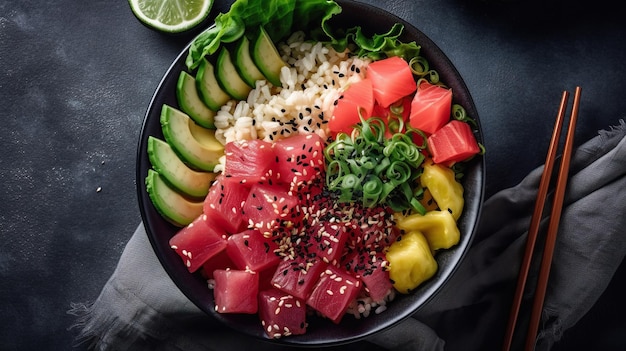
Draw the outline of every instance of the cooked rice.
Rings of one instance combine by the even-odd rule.
[[[282,87],[275,87],[265,80],[259,80],[245,101],[231,100],[218,111],[214,119],[217,139],[224,144],[228,142],[240,140],[261,139],[268,141],[276,140],[295,133],[314,132],[325,138],[327,134],[326,123],[332,114],[335,102],[350,84],[362,80],[365,76],[365,69],[370,60],[353,57],[346,52],[336,52],[331,46],[306,41],[303,32],[296,32],[285,42],[276,46],[284,60],[288,65],[281,70]],[[223,161],[216,170],[222,170]]]
[[[353,315],[357,319],[368,317],[371,314],[379,314],[383,312],[387,309],[387,303],[393,301],[395,297],[396,293],[396,289],[390,288],[386,296],[380,301],[374,301],[372,298],[365,294],[362,294],[350,303],[346,312],[347,315]]]

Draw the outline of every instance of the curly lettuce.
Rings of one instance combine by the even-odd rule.
[[[273,41],[278,42],[287,38],[291,33],[302,30],[308,33],[312,39],[329,43],[340,52],[350,47],[358,56],[366,56],[375,60],[390,56],[413,57],[419,53],[420,48],[415,42],[403,43],[398,40],[404,28],[402,24],[396,24],[386,33],[374,35],[370,37],[364,34],[359,26],[343,30],[334,31],[329,24],[329,20],[342,11],[341,6],[334,1],[321,0],[236,0],[228,12],[218,14],[215,19],[215,25],[198,35],[191,44],[186,61],[187,67],[192,70],[198,66],[203,57],[213,55],[223,43],[232,43],[244,35],[252,38],[257,34],[260,26],[264,27]]]

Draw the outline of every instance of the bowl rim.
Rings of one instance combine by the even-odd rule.
[[[201,287],[208,291],[205,281],[202,285],[197,274],[190,274],[180,262],[180,258],[158,234],[164,225],[171,231],[177,229],[157,214],[146,192],[144,180],[151,165],[147,157],[147,138],[151,135],[163,138],[161,132],[155,128],[154,114],[159,114],[163,102],[177,106],[174,89],[163,90],[174,86],[181,68],[187,70],[184,62],[191,43],[189,42],[173,61],[161,79],[150,101],[143,120],[137,147],[136,178],[137,193],[142,221],[152,247],[165,271],[181,292],[201,310],[211,317],[218,320],[229,327],[259,340],[285,345],[302,347],[339,345],[357,341],[387,329],[410,317],[433,298],[450,279],[466,255],[473,240],[484,199],[485,177],[485,157],[478,157],[468,163],[468,172],[463,180],[465,193],[471,201],[467,201],[463,214],[459,220],[459,227],[463,228],[460,242],[452,249],[438,252],[436,258],[440,266],[435,276],[412,294],[414,301],[403,303],[407,307],[397,312],[391,318],[373,317],[341,323],[325,333],[323,338],[315,338],[318,334],[307,330],[307,334],[277,339],[271,339],[265,336],[259,322],[257,330],[249,330],[250,316],[224,315],[215,312],[212,307],[212,294],[201,299],[195,291]],[[411,38],[426,51],[420,53],[435,67],[445,83],[456,91],[453,99],[462,103],[468,114],[477,121],[476,134],[478,141],[482,142],[482,128],[476,107],[467,87],[459,72],[442,50],[427,36],[413,25],[394,14],[373,5],[347,0],[336,0],[343,12],[333,17],[341,19],[346,16],[355,16],[355,12],[366,12],[385,19],[385,23],[399,23],[405,26],[401,38]],[[319,322],[314,320],[310,326],[331,322],[327,321]],[[349,17],[358,24],[366,15],[358,19]],[[411,299],[401,295],[402,302]],[[393,300],[390,309],[398,302]]]

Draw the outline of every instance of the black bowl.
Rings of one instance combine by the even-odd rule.
[[[437,253],[436,257],[439,267],[435,276],[408,295],[397,294],[384,313],[359,319],[347,316],[337,325],[320,318],[308,318],[309,326],[306,334],[278,339],[271,342],[297,346],[311,346],[334,345],[358,340],[390,327],[409,317],[432,298],[446,282],[459,264],[470,246],[483,199],[484,187],[484,157],[477,157],[468,164],[463,181],[466,203],[464,212],[458,222],[461,233],[460,242],[455,247]],[[267,339],[256,315],[228,315],[215,313],[212,295],[208,293],[206,281],[198,274],[192,275],[181,262],[180,257],[168,246],[168,241],[178,229],[167,222],[157,213],[146,192],[144,181],[151,166],[147,154],[147,140],[150,135],[163,138],[159,120],[161,107],[164,103],[177,107],[175,88],[179,72],[186,69],[185,60],[188,48],[184,49],[166,72],[153,97],[146,114],[138,146],[136,180],[141,214],[147,234],[158,258],[173,281],[187,297],[210,316],[247,335],[261,339]],[[400,18],[374,6],[348,1],[338,1],[343,10],[341,14],[335,16],[332,21],[347,28],[358,24],[369,34],[386,32],[396,23],[404,24],[405,29],[400,39],[404,41],[414,41],[422,46],[421,53],[440,74],[440,79],[454,91],[454,103],[462,105],[470,116],[480,123],[474,103],[462,78],[449,59],[428,37],[413,26]],[[481,143],[481,131],[479,126],[475,134]]]

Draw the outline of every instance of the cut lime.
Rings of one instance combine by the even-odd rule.
[[[162,32],[173,33],[179,33],[191,29],[202,22],[208,15],[215,0],[129,0],[130,7],[134,15],[144,24],[151,28]]]

